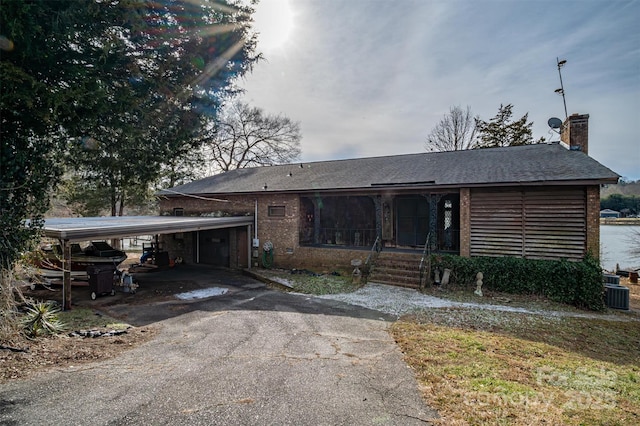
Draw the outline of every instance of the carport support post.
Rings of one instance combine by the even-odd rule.
[[[68,240],[64,239],[62,247],[63,247],[63,300],[62,309],[65,311],[71,309],[71,245]]]
[[[200,262],[200,230],[196,231],[196,259],[195,263],[199,264]]]

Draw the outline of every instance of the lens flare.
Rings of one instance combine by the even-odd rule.
[[[14,49],[14,45],[13,41],[4,36],[0,35],[0,49],[6,51],[11,51]]]

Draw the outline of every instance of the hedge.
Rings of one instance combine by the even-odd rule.
[[[465,286],[475,285],[476,273],[483,272],[483,288],[496,291],[515,294],[530,294],[541,295],[555,301],[573,305],[580,308],[598,311],[604,310],[602,271],[598,261],[590,255],[586,256],[584,260],[577,262],[572,262],[564,260],[538,260],[509,257],[480,257],[468,258],[451,255],[431,255],[431,262],[432,268],[439,268],[441,272],[445,268],[451,269],[451,282]]]

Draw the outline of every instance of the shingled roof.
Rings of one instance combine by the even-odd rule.
[[[495,186],[541,184],[557,184],[616,183],[620,176],[582,152],[569,150],[559,144],[537,144],[523,146],[444,152],[424,153],[328,161],[239,169],[219,174],[166,190],[160,191],[160,195],[169,196],[179,194],[213,194],[350,190],[378,190],[382,187],[405,188],[426,187]]]

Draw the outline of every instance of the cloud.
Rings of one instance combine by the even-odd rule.
[[[473,113],[487,120],[496,114],[500,104],[513,103],[515,119],[526,113],[534,123],[534,137],[550,136],[547,121],[552,116],[564,118],[563,99],[553,91],[560,86],[555,57],[568,60],[562,71],[568,113],[590,113],[590,155],[623,176],[640,180],[640,42],[636,20],[640,13],[640,2],[630,2],[450,1],[298,0],[292,3],[297,21],[286,51],[271,54],[244,82],[246,100],[270,113],[282,113],[303,124],[302,157],[306,161],[415,152],[424,151],[424,138],[452,105],[471,106]]]

